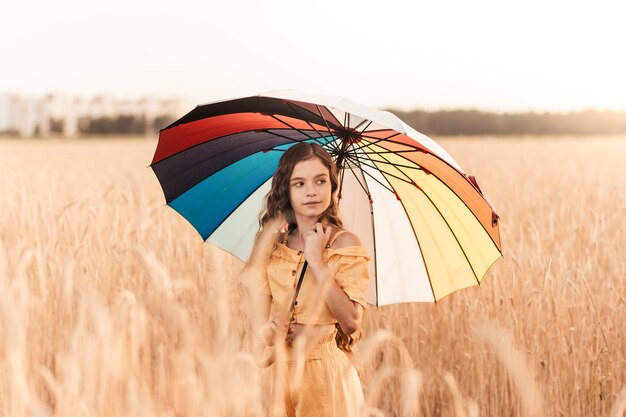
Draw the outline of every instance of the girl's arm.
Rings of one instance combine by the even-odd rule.
[[[250,259],[247,264],[245,270],[249,277],[252,277],[252,281],[257,282],[261,276],[265,276],[265,281],[267,281],[266,275],[267,261],[271,255],[276,240],[284,221],[281,216],[268,221],[255,237],[253,249]],[[281,327],[278,318],[274,317],[270,317],[272,296],[253,290],[253,298],[252,302],[253,308],[252,317],[253,333],[264,341],[266,345],[273,345],[279,329]]]
[[[256,314],[254,319],[256,328],[259,329],[259,336],[267,346],[273,346],[276,339],[280,329],[280,320],[276,317],[270,317],[270,312],[272,297],[268,295],[260,294],[257,299],[259,304],[258,314]]]
[[[323,291],[325,303],[330,311],[337,320],[341,328],[345,334],[349,335],[355,332],[360,327],[363,311],[363,307],[358,303],[352,301],[336,282],[333,276],[334,271],[323,262],[322,251],[326,245],[330,237],[330,226],[324,230],[322,225],[318,223],[315,232],[311,232],[307,238],[305,249],[305,256],[318,285]],[[342,234],[336,241],[337,247],[360,245],[360,240],[353,234],[348,232]]]
[[[312,271],[319,285],[325,293],[324,299],[327,306],[331,313],[337,320],[341,328],[346,335],[350,335],[359,329],[362,318],[363,311],[363,307],[350,299],[333,278],[327,265],[322,264],[315,267],[311,265]]]

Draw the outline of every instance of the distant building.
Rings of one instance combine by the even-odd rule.
[[[26,97],[10,93],[0,93],[0,133],[17,134],[22,137],[26,137],[59,135],[65,137],[75,137],[86,132],[95,132],[92,123],[99,123],[100,128],[105,130],[105,133],[125,133],[114,130],[130,126],[127,120],[132,120],[133,132],[142,131],[149,135],[154,134],[158,128],[157,124],[167,120],[176,120],[188,107],[179,99],[173,98],[163,99],[148,97],[137,99],[120,99],[107,96],[99,96],[88,98],[74,97],[61,94],[51,94],[41,97]],[[117,123],[121,118],[126,118],[126,123]]]
[[[30,97],[20,99],[17,103],[16,119],[17,123],[17,130],[20,136],[28,138],[35,136],[36,135],[39,122],[39,112],[40,112],[38,100]]]
[[[13,133],[18,131],[18,115],[19,111],[18,107],[20,99],[18,95],[10,93],[0,93],[0,133]]]
[[[10,122],[10,116],[11,102],[10,104],[11,99],[9,93],[0,93],[0,133],[9,132],[11,127]]]
[[[95,118],[108,118],[113,119],[117,117],[118,115],[116,102],[113,98],[105,96],[96,96],[90,100],[89,105],[89,113]]]
[[[51,101],[50,96],[46,96],[39,102],[38,123],[38,132],[39,136],[46,137],[50,136],[51,130],[51,121],[52,123],[51,115]]]

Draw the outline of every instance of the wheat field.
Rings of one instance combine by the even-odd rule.
[[[203,241],[191,226],[164,203],[164,198],[149,165],[157,139],[32,140],[0,140],[0,416],[268,416],[275,405],[267,391],[269,370],[257,367],[248,325],[249,307],[239,279],[241,263]],[[500,215],[504,257],[490,271],[480,286],[457,292],[435,304],[405,304],[367,309],[363,324],[364,337],[354,360],[359,364],[370,416],[594,416],[623,417],[626,409],[626,178],[623,170],[626,138],[485,138],[441,138],[441,143],[477,181]]]

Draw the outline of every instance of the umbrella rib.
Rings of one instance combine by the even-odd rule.
[[[269,134],[283,138],[295,143],[297,143],[302,142],[284,135],[279,134],[270,130],[265,130],[265,132],[269,133]],[[277,150],[273,148],[272,148],[268,150]],[[310,138],[314,140],[316,139],[312,138]],[[305,135],[305,136],[309,137],[306,135]]]
[[[413,153],[418,152],[427,153],[429,153],[421,149],[415,149],[406,150],[390,151],[387,150],[383,151],[373,151],[363,152],[366,154],[392,154]]]
[[[372,201],[371,194],[368,187],[366,186],[367,182],[364,176],[365,186],[360,180],[349,163],[348,165],[355,178],[364,191],[368,197],[370,201],[370,218],[372,234],[372,238],[374,255],[374,259],[378,259],[376,257],[377,248],[376,243],[376,235],[374,217]],[[378,275],[378,266],[376,261],[374,261],[374,276],[375,294],[376,298],[375,302],[377,307],[379,306]],[[383,187],[391,192],[394,191],[388,188],[378,180],[362,169],[361,170],[362,173],[369,176]],[[356,159],[356,163],[361,168],[361,164],[360,160]],[[355,149],[354,153],[355,155],[357,151]]]
[[[411,169],[423,170],[422,167],[416,164],[414,166],[410,166],[406,165],[393,163],[386,160],[382,160],[384,161],[375,161],[378,162],[396,167],[401,167]],[[380,153],[375,152],[365,153],[364,151],[365,154],[370,155],[379,155]],[[359,156],[355,156],[355,158],[360,158],[358,159],[364,158]]]
[[[367,188],[365,187],[356,174],[351,164],[346,164],[359,184],[368,197],[371,199],[371,196]],[[344,170],[345,172],[345,167]]]
[[[411,149],[391,151],[386,150],[386,147],[384,152],[375,152],[378,153],[396,153],[419,152],[425,152],[425,150],[414,145],[389,140],[387,140],[394,136],[385,139],[381,139],[365,135],[364,134],[363,138],[368,139],[373,139],[372,141],[368,141],[368,145],[366,146],[376,145],[382,142],[389,142],[400,146],[404,146]]]
[[[322,106],[327,109],[332,117],[336,123],[337,126],[341,126],[341,123],[332,112],[328,108],[328,106]],[[325,122],[327,122],[327,120],[323,115],[321,110],[319,104],[315,103],[313,103],[318,109],[320,115]]]
[[[307,133],[302,130],[290,125],[290,124],[280,119],[273,114],[269,114],[271,115],[269,116],[282,123],[291,129],[295,130],[312,140],[313,140],[321,146],[323,146],[316,140],[319,138],[316,138],[307,134]]]
[[[398,197],[397,193],[393,189],[388,187],[379,180],[365,170],[361,169],[361,172],[371,178],[383,187]],[[371,195],[370,197],[371,217],[375,260],[376,258],[376,239],[374,223],[374,218],[373,207],[371,201]],[[380,305],[379,304],[378,279],[378,266],[376,262],[374,262],[375,274],[376,298],[376,306]],[[428,271],[428,267],[424,261],[424,266],[435,304],[437,303],[435,294]],[[417,235],[413,227],[412,228],[413,233],[418,244],[418,248],[422,253],[422,249]],[[403,204],[400,205],[407,215],[408,222],[412,222],[409,217]],[[362,159],[357,157],[356,162],[361,168]],[[354,151],[355,156],[358,152],[362,152],[362,148],[359,148]],[[377,168],[369,167],[371,168],[381,172]],[[424,259],[423,252],[422,254],[422,259]],[[368,165],[363,163],[363,165],[368,166]]]
[[[435,304],[437,304],[437,297],[435,293],[428,266],[423,252],[422,245],[418,236],[417,232],[404,204],[400,201],[400,205],[405,214],[408,221],[411,225],[411,230],[414,236],[417,243],[418,248],[420,252],[427,279],[429,286],[430,286],[433,298]],[[399,200],[399,196],[396,193],[396,195]],[[385,174],[381,172],[381,176]]]
[[[337,138],[338,137],[337,133],[333,132],[330,127],[328,120],[324,116],[318,104],[315,105],[319,112],[319,115],[324,122],[325,125],[330,136]],[[340,149],[338,145],[336,145],[336,141],[328,141],[325,145],[329,147],[332,153],[338,154]],[[331,111],[331,114],[337,123],[340,124],[334,116]],[[310,126],[312,127],[317,131],[314,126]]]
[[[460,243],[455,233],[452,229],[449,223],[446,218],[441,212],[437,206],[423,189],[419,188],[423,195],[429,200],[431,204],[437,211],[442,219],[446,224],[452,235],[457,243],[457,244],[464,256],[475,278],[478,286],[480,285],[480,281],[476,272],[463,247]]]
[[[363,133],[373,122],[366,119],[365,119],[356,127],[360,126],[367,121],[369,121],[369,123],[356,135],[355,140],[351,140],[346,148],[346,153],[345,151],[344,157],[346,157],[350,158],[351,155],[356,155],[356,151],[357,149],[361,150],[361,147],[355,145],[358,141],[357,139],[361,138]]]
[[[361,172],[367,175],[375,181],[379,183],[383,188],[387,189],[391,194],[396,192],[391,188],[381,182],[366,171],[360,167],[365,166],[374,170],[381,171],[374,166],[364,163],[365,159],[362,159],[356,156],[357,150],[347,155],[346,158],[347,159],[354,162],[361,168]],[[403,181],[402,177],[398,179]]]
[[[376,162],[386,163],[391,165],[397,168],[399,167],[403,167],[405,168],[423,170],[420,166],[415,163],[414,162],[415,166],[409,166],[401,164],[395,164],[391,162],[382,155],[382,152],[378,152],[370,148],[374,144],[368,144],[360,148],[365,154],[370,155],[377,155],[381,157],[384,161],[378,161]],[[397,169],[409,179],[408,183],[414,184],[414,181],[405,173],[401,169]],[[365,150],[369,150],[371,152],[366,152]],[[388,151],[383,153],[389,153]],[[401,158],[405,160],[407,158]]]
[[[467,177],[465,173],[461,172],[440,157],[435,153],[419,149],[400,151],[391,151],[387,150],[379,152],[372,150],[368,152],[364,150],[366,147],[360,147],[360,150],[367,155],[375,154],[379,155],[386,154],[399,154],[417,152],[425,153],[437,159],[446,165],[455,172],[462,176],[467,182]],[[428,170],[429,174],[434,176],[448,188],[453,194],[459,198],[471,213],[476,217],[475,213],[459,195],[443,180],[434,172]],[[494,245],[501,254],[502,251],[483,223],[480,220],[479,223]],[[492,206],[480,192],[482,200],[490,207]],[[398,155],[408,161],[413,162],[401,155]],[[471,188],[476,189],[473,184]],[[372,145],[369,143],[368,147]]]
[[[364,170],[361,171],[366,175],[371,178],[379,184],[384,188],[390,192],[395,194],[395,191],[391,188],[388,186],[384,184],[379,180],[366,171]],[[377,168],[372,168],[375,169]]]
[[[334,135],[331,130],[328,121],[324,116],[322,111],[319,105],[315,104],[320,116],[324,122],[325,125],[330,135]],[[334,151],[338,151],[338,147],[334,144],[334,141],[330,141],[332,142],[328,142],[328,143]],[[333,117],[334,119],[334,116],[330,110],[329,111],[329,112]],[[338,122],[335,117],[335,121],[339,124],[339,122]]]
[[[341,194],[343,183],[343,178],[344,172],[343,174],[343,169],[338,169],[341,167],[337,167],[337,171],[339,183],[339,194]],[[336,151],[334,155],[339,155],[340,151],[340,150],[339,146],[334,143],[341,141],[340,140],[340,139],[336,137],[337,138],[333,143],[333,151]]]
[[[441,212],[440,210],[430,197],[420,186],[416,187],[421,191],[424,196],[429,200],[432,206],[436,209],[440,216],[446,224],[451,233],[454,237],[457,244],[464,256],[473,274],[476,279],[478,285],[480,285],[480,282],[475,270],[468,257],[463,247],[460,243],[457,237],[446,218]],[[438,180],[444,184],[452,193],[456,195],[449,187],[447,184],[437,177],[435,176]],[[393,175],[383,171],[380,172],[384,175]],[[397,169],[405,175],[410,179],[407,174],[402,171],[403,170]],[[463,200],[457,196],[466,207],[468,207]],[[414,181],[412,180],[409,182],[416,185]]]
[[[375,141],[370,143],[372,144],[376,144],[380,142],[386,141],[396,136],[401,135],[399,134],[401,133],[393,131],[395,132],[391,135],[387,137],[383,138],[379,138],[372,136],[365,135],[361,135],[363,138],[372,139]]]
[[[480,285],[480,282],[476,272],[467,255],[463,247],[460,243],[456,235],[445,217],[437,206],[428,195],[420,186],[416,187],[421,191],[424,196],[429,200],[432,206],[436,209],[440,216],[446,224],[451,233],[454,237],[457,244],[464,256],[476,280],[478,285]],[[411,184],[416,185],[414,181],[405,173],[404,174],[403,170],[397,169],[409,179]],[[383,175],[389,175],[401,179],[387,172],[379,170]],[[444,184],[446,188],[450,189],[448,185],[436,176],[435,177]],[[463,200],[457,196],[463,204],[467,206]],[[390,163],[395,166],[394,164],[390,162],[385,159],[385,161]],[[450,191],[457,195],[451,189]]]
[[[372,123],[373,122],[368,119],[365,119],[362,121],[356,126],[354,128],[355,131],[362,125],[366,122],[368,122],[369,121],[368,125],[361,131],[361,133],[367,129]]]
[[[432,294],[435,304],[437,304],[437,297],[435,293],[434,288],[431,277],[431,273],[429,272],[429,268],[423,251],[421,242],[417,232],[415,229],[414,224],[404,204],[401,203],[402,209],[404,210],[406,217],[408,221],[411,225],[411,229],[415,238],[419,250],[421,255],[422,261],[426,274],[427,280],[431,289]]]
[[[414,183],[407,175],[408,181],[407,179],[388,172],[387,171],[383,171],[377,167],[366,163],[364,159],[358,159],[359,158],[357,157],[351,157],[351,159],[356,159],[360,162],[359,163],[369,168],[377,170],[385,174],[404,182],[410,184],[414,184]],[[406,176],[405,172],[399,171],[401,172]]]
[[[365,121],[369,121],[369,122],[359,133],[357,137],[358,138],[364,137],[363,134],[367,129],[373,122],[366,119],[365,120],[359,124],[359,125],[355,127],[355,130],[364,123],[365,123]]]
[[[395,175],[388,172],[385,172],[379,169],[379,171],[383,172],[383,173],[404,181],[411,184],[414,184],[414,182],[407,174],[402,171],[398,169],[398,171],[402,173],[406,178],[407,179],[403,179]],[[380,157],[384,159],[384,161],[379,161],[382,162],[387,163],[395,167],[397,166],[382,156]],[[361,149],[368,147],[369,147],[369,145],[367,146],[361,147]],[[372,150],[373,154],[379,155],[374,151]],[[373,167],[371,168],[378,169],[377,167]],[[378,161],[374,161],[374,163],[376,162],[380,162]]]
[[[368,141],[368,146],[375,145],[381,142],[388,141],[395,144],[407,147],[411,149],[393,151],[375,152],[378,153],[399,153],[422,152],[426,152],[425,150],[414,145],[395,141],[391,141],[390,139],[401,134],[397,133],[396,134],[389,136],[385,138],[378,138],[373,136],[365,135],[361,136],[366,139],[370,139],[372,141]],[[370,151],[365,153],[371,153]]]
[[[368,132],[382,132],[389,131],[396,132],[393,134],[402,134],[400,133],[394,129],[390,128],[384,127],[383,128],[373,129]],[[368,118],[367,120],[369,120]]]
[[[300,118],[300,120],[307,122],[305,123],[312,127],[310,128],[313,129],[318,134],[320,138],[323,138],[324,136],[310,121],[306,120],[302,114],[298,111],[298,107],[294,105],[291,101],[288,105]],[[329,129],[328,133],[332,134]],[[328,124],[326,124],[326,128],[328,128]],[[324,119],[323,116],[322,119]]]
[[[372,136],[361,134],[361,138],[370,139],[367,146],[375,145],[381,142],[389,141],[393,137],[400,135],[401,134],[397,132],[385,138],[379,138]],[[393,143],[411,148],[413,149],[395,151],[375,152],[378,153],[395,153],[416,152],[424,152],[424,150],[418,148],[413,145],[394,141],[390,141]],[[372,152],[364,152],[369,154]]]
[[[309,122],[307,118],[303,115],[302,111],[318,116],[323,119],[328,129],[328,125],[327,121],[321,112],[317,103],[304,103],[307,104],[314,104],[318,110],[320,114],[317,114],[313,111],[297,104],[292,101],[288,101],[287,104],[300,118],[301,120]],[[339,124],[339,122],[335,117],[335,121]],[[301,111],[296,110],[300,109]],[[329,131],[330,134],[330,128]]]
[[[307,124],[318,134],[320,138],[324,138],[324,135],[313,126],[310,121],[306,120],[303,116],[302,114],[293,103],[289,102],[288,105],[301,119],[302,120],[306,121]],[[320,112],[320,116],[324,121],[328,130],[329,135],[333,135],[326,120]],[[320,144],[320,146],[324,146],[323,145],[316,141],[316,143]]]
[[[317,108],[320,115],[320,116],[324,122],[329,133],[330,134],[332,134],[327,120],[323,115],[322,111],[319,105],[317,104],[315,104],[316,108]],[[337,123],[339,123],[338,120]],[[332,111],[331,114],[332,116]]]

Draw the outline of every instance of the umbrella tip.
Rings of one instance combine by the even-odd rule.
[[[496,227],[498,224],[500,216],[494,211],[492,209],[492,227]]]
[[[475,177],[476,176],[471,175],[467,176],[467,177],[471,184],[475,187],[478,192],[482,195],[482,190],[481,190]]]

